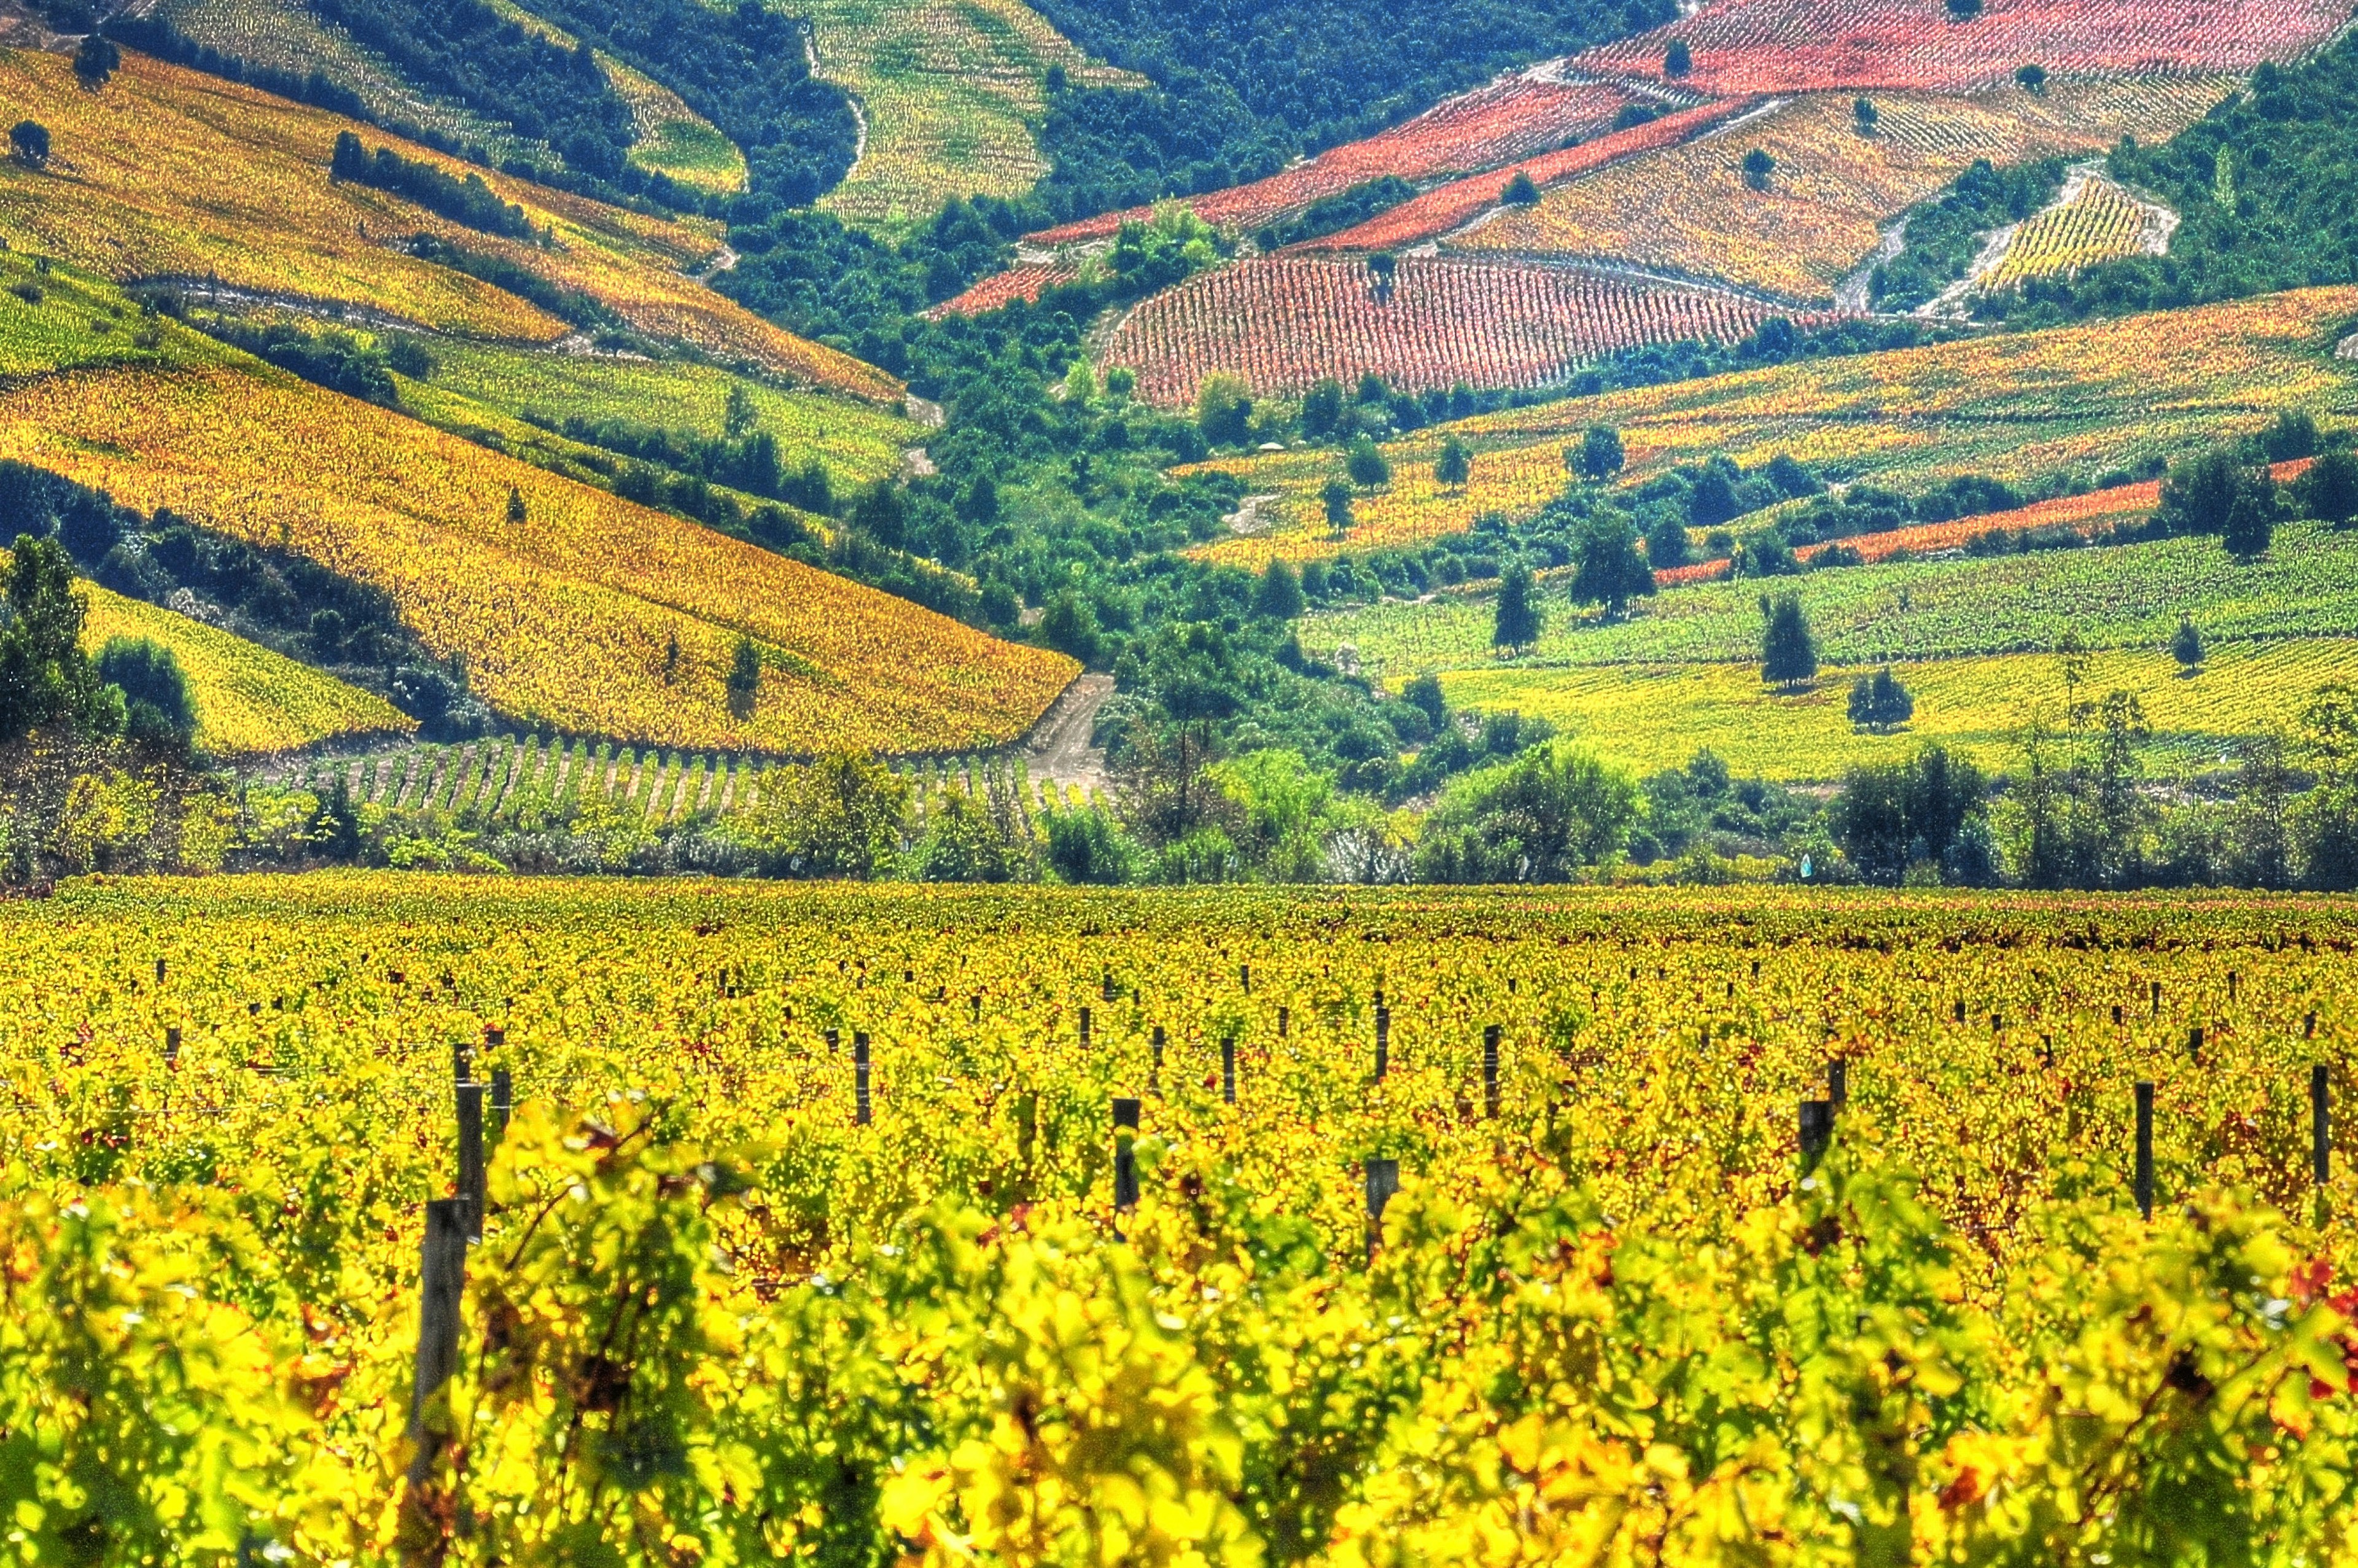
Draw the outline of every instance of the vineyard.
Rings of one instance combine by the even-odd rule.
[[[331,115],[133,55],[102,93],[81,92],[63,57],[21,51],[0,55],[0,95],[51,130],[56,148],[47,172],[0,163],[0,232],[14,247],[36,250],[124,282],[159,277],[308,301],[364,303],[368,313],[467,336],[542,344],[559,341],[574,329],[514,295],[407,253],[411,236],[421,233],[504,261],[594,301],[638,330],[786,377],[882,401],[898,400],[897,383],[847,355],[790,335],[683,276],[715,248],[705,232],[492,174],[492,188],[553,236],[552,246],[477,233],[371,187],[330,182],[327,167],[337,134],[352,128],[373,146],[391,139]],[[402,146],[402,155],[463,175],[471,170],[425,148]]]
[[[300,758],[256,775],[328,799],[341,788],[354,804],[417,811],[438,811],[493,828],[553,818],[591,798],[635,809],[658,825],[747,807],[760,798],[759,776],[767,760],[729,753],[693,753],[527,734],[358,754]],[[1031,774],[1021,757],[895,758],[891,769],[909,784],[913,830],[921,835],[933,810],[949,792],[983,799],[996,784],[1009,792],[1027,816],[1087,803],[1068,787]]]
[[[1142,399],[1167,406],[1188,403],[1208,373],[1234,371],[1262,394],[1299,394],[1325,376],[1346,381],[1369,372],[1405,390],[1446,389],[1458,382],[1479,387],[1531,387],[1559,384],[1579,366],[1620,348],[1682,340],[1742,341],[1775,310],[1743,296],[1566,267],[1419,257],[1404,257],[1389,283],[1356,260],[1285,256],[1251,259],[1200,275],[1139,305],[1109,336],[1100,356],[1103,364],[1133,369]]]
[[[1607,132],[1619,111],[1650,99],[1621,85],[1590,81],[1558,81],[1538,71],[1522,73],[1455,98],[1375,136],[1328,150],[1307,162],[1266,178],[1187,201],[1203,220],[1219,227],[1246,231],[1298,213],[1323,199],[1389,175],[1413,182],[1487,169]],[[1123,222],[1144,222],[1152,211],[1141,207],[1046,230],[1027,237],[1033,244],[1056,245],[1111,238]]]
[[[536,150],[505,124],[491,121],[453,99],[422,92],[390,63],[353,38],[344,27],[313,13],[301,0],[157,0],[152,12],[186,38],[255,66],[307,79],[314,70],[358,95],[372,115],[386,123],[407,123],[465,145],[481,146],[501,159]]]
[[[2267,1541],[2304,1562],[2346,1558],[2357,1423],[2342,1108],[2352,1092],[2347,907],[2234,895],[2074,902],[1823,892],[1120,896],[328,878],[86,885],[1,909],[0,1227],[11,1265],[0,1422],[51,1457],[0,1472],[22,1552],[49,1558],[95,1537],[124,1559],[244,1550],[276,1562],[772,1561],[1306,1563],[2180,1561],[2186,1541]]]
[[[1786,452],[1831,479],[1919,487],[1973,472],[2024,483],[2059,473],[2101,474],[2258,428],[2281,409],[2306,409],[2330,425],[2358,416],[2358,388],[2331,349],[2358,309],[2358,289],[2320,288],[2074,327],[1811,362],[1541,405],[1433,428],[1385,448],[1394,476],[1389,488],[1356,500],[1354,529],[1337,541],[1319,514],[1318,492],[1338,467],[1332,453],[1308,450],[1217,460],[1206,466],[1237,474],[1248,492],[1278,496],[1263,512],[1278,524],[1266,536],[1219,541],[1203,554],[1256,568],[1271,557],[1304,559],[1462,532],[1486,512],[1528,516],[1562,491],[1568,479],[1562,452],[1595,423],[1618,428],[1628,449],[1627,484],[1721,451],[1749,469]],[[1469,483],[1443,487],[1432,473],[1443,442],[1455,434],[1475,452]]]
[[[2212,539],[2190,537],[2023,555],[1890,562],[1801,576],[1778,586],[1799,595],[1826,661],[1845,665],[2045,651],[2071,633],[2090,648],[2162,648],[2184,614],[2196,620],[2207,638],[2234,641],[2346,636],[2358,629],[2358,538],[2318,524],[2287,524],[2266,557],[2239,564]],[[1603,622],[1565,603],[1546,581],[1546,627],[1526,663],[1609,665],[1745,662],[1759,654],[1759,580],[1704,583],[1660,594],[1625,621]],[[1424,604],[1388,604],[1316,617],[1303,624],[1303,643],[1321,653],[1347,642],[1370,671],[1394,682],[1423,671],[1488,664],[1494,611],[1481,596],[1451,592]]]
[[[1877,666],[1830,664],[1799,694],[1762,683],[1758,662],[1473,668],[1444,672],[1440,680],[1451,704],[1483,711],[1508,709],[1547,719],[1600,754],[1641,774],[1682,766],[1701,749],[1710,749],[1737,776],[1789,781],[1833,781],[1850,766],[1900,762],[1933,742],[1996,772],[2019,763],[2020,737],[2035,716],[2060,730],[2070,698],[2059,659],[2050,652],[1905,663],[1895,670],[1914,699],[1914,716],[1903,730],[1882,735],[1855,730],[1846,704],[1852,681]],[[2209,764],[2254,741],[2289,730],[2322,685],[2358,680],[2358,640],[2298,638],[2269,642],[2216,643],[2201,673],[2189,678],[2159,642],[2103,652],[2089,659],[2086,676],[2093,690],[2135,694],[2153,731],[2140,750]]]
[[[404,401],[448,427],[464,416],[432,405],[436,393],[473,406],[474,417],[487,411],[520,419],[527,415],[553,423],[574,417],[693,432],[709,440],[726,436],[731,391],[741,389],[752,423],[747,430],[774,437],[784,466],[796,469],[808,456],[821,457],[839,488],[871,481],[897,472],[904,449],[923,440],[922,427],[867,403],[777,388],[761,381],[695,362],[553,354],[495,345],[450,341],[434,345],[436,366],[429,384],[405,386]]]
[[[844,87],[859,101],[865,132],[862,155],[846,179],[819,203],[849,223],[895,238],[931,220],[947,200],[978,195],[1019,200],[1048,171],[1033,133],[1046,114],[1045,71],[1061,66],[1076,86],[1138,85],[1141,79],[1093,63],[1021,0],[815,0],[801,12],[811,23],[817,76]]]
[[[1674,146],[1754,107],[1750,101],[1732,100],[1674,112],[1644,123],[1439,186],[1361,224],[1293,247],[1304,251],[1372,252],[1403,248],[1440,238],[1500,203],[1507,186],[1520,174],[1542,189],[1639,153]]]
[[[2056,79],[2249,72],[2264,61],[2293,60],[2332,36],[2348,21],[2347,9],[2333,0],[2198,0],[2159,9],[2124,0],[1990,0],[1969,20],[1959,20],[1917,0],[1845,0],[1832,8],[1814,0],[1716,0],[1667,27],[1585,53],[1572,63],[1578,70],[1661,77],[1668,43],[1675,38],[1688,46],[1692,65],[1677,85],[1706,92],[1749,93],[1868,89],[1969,91],[2005,82],[2025,63],[2036,63]]]
[[[1799,98],[1725,131],[1618,162],[1544,192],[1534,206],[1503,209],[1448,240],[1449,249],[1472,253],[1611,258],[1730,283],[1803,301],[1831,301],[1838,283],[1877,248],[1884,224],[1947,187],[1979,159],[2006,165],[2069,153],[2104,150],[2126,135],[2143,141],[2165,139],[2200,117],[2228,91],[2221,80],[2170,78],[2051,86],[2036,94],[2014,86],[1966,98],[1897,92],[1877,99],[1872,134],[1861,130],[1851,98],[1833,93]],[[1755,188],[1741,165],[1756,150],[1773,158],[1773,170]]]
[[[1042,262],[1019,261],[1016,265],[984,277],[967,289],[925,312],[934,319],[950,316],[980,316],[995,311],[1019,299],[1035,303],[1045,290],[1076,281],[1080,276],[1081,265],[1077,261],[1059,260]]]
[[[473,692],[511,719],[662,744],[801,752],[836,745],[882,751],[956,749],[1002,742],[1025,730],[1069,681],[1075,666],[1060,654],[1005,643],[915,606],[550,474],[398,416],[271,373],[203,370],[81,372],[34,380],[0,395],[0,454],[53,470],[146,512],[167,505],[195,522],[256,544],[287,548],[388,593],[407,627],[438,657],[463,660]],[[753,641],[764,667],[756,710],[742,723],[730,715],[723,686],[741,636]],[[511,521],[511,493],[523,504],[525,522]]]
[[[2164,254],[2177,217],[2166,210],[2140,200],[2115,183],[2090,171],[2076,171],[2057,201],[2019,226],[1995,265],[1975,280],[1982,288],[1997,290],[2029,279],[2073,275],[2081,268],[2120,256]]]

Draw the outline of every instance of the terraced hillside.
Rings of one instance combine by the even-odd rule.
[[[2307,408],[2321,417],[2358,416],[2358,364],[2336,358],[2335,347],[2358,323],[2358,287],[2316,289],[2089,325],[1812,362],[1552,403],[1436,427],[1384,448],[1393,477],[1386,487],[1356,497],[1353,527],[1338,539],[1325,523],[1319,492],[1342,466],[1334,452],[1308,449],[1217,460],[1206,467],[1236,475],[1247,492],[1273,498],[1259,509],[1268,532],[1205,546],[1207,557],[1257,567],[1271,557],[1314,558],[1462,532],[1486,512],[1528,517],[1562,490],[1567,478],[1563,450],[1593,425],[1617,428],[1628,450],[1627,484],[1720,452],[1750,468],[1783,452],[1833,478],[1926,486],[1967,472],[2016,481],[2076,471],[2087,479],[2255,428],[2280,410]],[[1444,485],[1433,471],[1444,441],[1455,436],[1474,452],[1468,482]]]
[[[1025,730],[1070,679],[1074,665],[1060,654],[1007,644],[908,603],[562,478],[382,407],[297,381],[162,317],[145,319],[110,285],[14,250],[0,261],[13,281],[0,298],[0,361],[10,373],[0,401],[0,453],[64,475],[145,513],[168,506],[193,523],[258,546],[290,551],[388,594],[405,624],[438,659],[462,663],[474,693],[510,719],[652,742],[798,752],[834,743],[897,752],[1002,743]],[[750,642],[763,666],[756,702],[739,718],[724,688],[741,641]]]
[[[633,330],[812,384],[881,401],[898,401],[899,384],[869,365],[784,331],[689,278],[720,249],[715,234],[479,171],[426,148],[395,143],[370,127],[133,54],[102,92],[82,91],[64,56],[0,50],[0,97],[49,131],[54,150],[45,169],[0,162],[0,232],[16,246],[76,263],[122,282],[156,279],[333,307],[466,337],[547,345],[571,337],[579,324],[556,314],[572,295]],[[478,232],[381,189],[328,178],[333,146],[345,131],[458,177],[474,176],[523,211],[540,242]],[[509,266],[538,283],[546,306],[417,254],[419,235],[480,261],[477,272]]]
[[[1334,148],[1271,178],[1184,200],[1200,216],[1240,237],[1386,177],[1414,188],[1387,211],[1293,243],[1296,250],[1379,261],[1440,249],[1516,266],[1572,261],[1721,287],[1798,308],[1866,308],[1861,279],[1904,214],[1985,160],[2002,166],[2169,139],[2220,102],[2260,63],[2295,60],[2332,35],[2347,18],[2318,0],[2207,0],[2161,18],[2110,0],[2006,0],[1955,16],[1926,0],[1848,0],[1832,10],[1779,0],[1715,0],[1660,29],[1512,73],[1369,138]],[[1493,353],[1416,351],[1417,365],[1402,366],[1403,339],[1486,341],[1507,330],[1477,302],[1437,328],[1374,289],[1308,301],[1287,276],[1245,264],[1234,280],[1182,284],[1180,297],[1147,300],[1099,359],[1135,371],[1156,401],[1178,405],[1214,370],[1245,373],[1262,395],[1291,395],[1316,375],[1376,373],[1414,389],[1451,380],[1494,391],[1565,381],[1584,355]],[[1039,231],[1011,274],[983,282],[944,308],[971,313],[1038,294],[1144,208]],[[2093,207],[2058,216],[2027,237],[2028,276],[2155,247],[2150,223],[2103,225]],[[1677,312],[1658,312],[1633,329],[1640,345],[1714,337]],[[1278,337],[1317,343],[1315,373],[1265,339],[1273,318]],[[1219,319],[1195,330],[1165,321],[1206,313]],[[1544,291],[1543,275],[1518,287]]]

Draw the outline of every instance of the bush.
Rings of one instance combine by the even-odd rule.
[[[37,122],[27,119],[17,122],[11,129],[9,138],[12,156],[21,164],[29,168],[38,169],[45,167],[51,151],[51,137],[47,128]]]
[[[147,639],[115,638],[103,646],[95,665],[100,680],[123,691],[126,715],[126,731],[133,739],[186,746],[193,738],[198,718],[184,674],[171,651]]]

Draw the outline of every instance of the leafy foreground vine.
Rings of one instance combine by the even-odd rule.
[[[1790,897],[1219,899],[432,886],[380,895],[331,881],[75,890],[43,911],[1,912],[0,1536],[22,1563],[2342,1563],[2358,1561],[2358,1249],[2331,1187],[2310,1189],[2298,1057],[2336,1054],[2342,913],[2328,904],[1803,903]],[[511,1070],[526,1094],[492,1149],[481,1240],[468,1251],[458,1368],[411,1421],[420,1202],[447,1189],[451,1047],[464,1073]],[[2143,1220],[2124,1181],[2117,1070],[2159,1078],[2161,1203]],[[1849,1069],[1831,1150],[1801,1175],[1790,1122],[1832,1056]],[[1108,1091],[1141,1099],[1136,1207],[1115,1212]],[[1456,1021],[1501,1019],[1494,1115]],[[1405,1177],[1371,1230],[1356,1178],[1379,1155]],[[1370,1081],[1361,1004],[1376,997],[1390,1054]],[[872,1062],[873,1120],[859,1121],[846,1083],[850,1058]]]

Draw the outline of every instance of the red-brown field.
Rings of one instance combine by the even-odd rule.
[[[1190,401],[1206,374],[1239,373],[1262,395],[1298,394],[1325,376],[1347,381],[1372,371],[1395,387],[1422,392],[1464,383],[1478,388],[1547,386],[1603,354],[1639,344],[1701,339],[1739,341],[1777,308],[1740,295],[1568,266],[1450,258],[1403,257],[1388,290],[1362,263],[1337,258],[1284,256],[1251,260],[1200,276],[1142,303],[1115,330],[1101,359],[1138,373],[1140,395],[1167,406]]]
[[[1620,110],[1641,100],[1639,92],[1609,82],[1561,82],[1526,74],[1508,78],[1444,103],[1414,119],[1368,138],[1331,149],[1308,162],[1258,181],[1189,200],[1186,204],[1207,222],[1228,229],[1248,229],[1294,214],[1325,198],[1388,175],[1414,181],[1482,170],[1606,131]],[[1027,237],[1034,244],[1063,244],[1110,238],[1124,221],[1143,221],[1151,211],[1140,207],[1050,229]]]
[[[1957,21],[1935,0],[1719,0],[1662,28],[1583,54],[1574,63],[1584,72],[1663,78],[1666,49],[1673,38],[1687,42],[1693,64],[1675,84],[1703,92],[1746,93],[1862,88],[1961,90],[2002,83],[2026,64],[2039,64],[2056,79],[2151,73],[2231,73],[2298,57],[2330,37],[2350,19],[2342,0],[2190,0],[2158,6],[2135,0],[1991,0],[1973,20]]]

